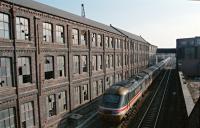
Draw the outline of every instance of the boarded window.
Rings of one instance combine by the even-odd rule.
[[[19,57],[18,60],[18,78],[19,84],[30,83],[31,83],[32,80],[30,79],[32,79],[31,72],[30,58],[28,57]]]
[[[46,80],[54,78],[54,74],[53,63],[53,57],[49,56],[47,56],[46,58],[45,56],[44,70],[45,74],[45,78]]]

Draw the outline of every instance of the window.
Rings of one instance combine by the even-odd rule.
[[[86,31],[85,30],[81,30],[81,45],[86,45],[87,37]]]
[[[116,37],[115,42],[115,47],[117,50],[118,46],[118,39]]]
[[[34,116],[33,103],[32,102],[28,102],[21,105],[21,116],[22,128],[32,128],[34,125]]]
[[[118,55],[118,66],[122,65],[121,64],[121,58],[120,57],[122,56]]]
[[[63,44],[64,42],[64,27],[59,25],[56,25],[56,42],[59,43]]]
[[[110,67],[109,60],[109,55],[106,55],[106,68],[109,68]]]
[[[48,117],[50,117],[56,115],[56,101],[55,94],[51,95],[49,95],[46,100],[47,100],[47,108],[48,112],[47,110]]]
[[[94,81],[93,84],[93,96],[96,97],[98,96],[98,89],[97,84],[98,86],[98,81]]]
[[[16,17],[16,27],[17,39],[22,40],[28,40],[29,38],[29,26],[28,19],[20,17]]]
[[[2,57],[0,57],[0,87],[11,86],[12,86],[12,82],[11,71],[11,64],[10,60],[11,62],[10,58]]]
[[[48,23],[43,23],[43,41],[48,42],[52,42],[52,24]]]
[[[120,49],[121,40],[119,38],[118,41],[118,48]]]
[[[78,45],[79,44],[78,37],[78,30],[76,29],[72,29],[72,44],[74,45]]]
[[[92,70],[95,71],[97,70],[97,56],[92,56]]]
[[[98,56],[98,64],[97,62],[98,66],[98,70],[102,70],[102,55]]]
[[[73,72],[75,74],[79,74],[80,72],[80,60],[79,56],[73,56],[73,67],[74,65]]]
[[[97,37],[97,45],[98,47],[102,47],[102,35],[98,34]]]
[[[114,67],[113,62],[114,62],[113,58],[114,60],[113,55],[110,55],[110,67]]]
[[[106,84],[105,89],[109,88],[110,84],[111,84],[110,81],[110,77],[106,77]]]
[[[62,112],[66,110],[67,110],[67,101],[66,92],[64,91],[59,93],[58,94],[58,101],[59,107],[59,111]]]
[[[103,80],[99,80],[98,83],[98,95],[101,95],[103,92]]]
[[[109,44],[108,46],[109,41],[108,43],[109,39],[108,37],[105,37],[105,48],[108,48]]]
[[[78,86],[74,88],[74,105],[78,105],[81,104],[81,97],[80,86]]]
[[[15,124],[15,119],[14,108],[7,108],[9,109],[0,110],[0,128],[15,128],[16,127]]]
[[[118,66],[118,55],[116,55],[115,58],[115,63],[117,64],[115,64],[117,68]]]
[[[30,68],[31,70],[30,65],[30,58],[28,57],[19,57],[18,60],[18,78],[19,84],[30,83],[31,83],[31,71]]]
[[[83,85],[82,89],[83,91],[83,101],[85,101],[89,100],[88,89],[88,85]]]
[[[57,59],[57,69],[59,77],[65,77],[65,61],[64,56],[58,56]]]
[[[97,44],[96,39],[96,33],[92,33],[92,47],[98,46],[97,45],[96,42]]]
[[[85,55],[83,56],[82,57],[82,72],[87,72],[87,56]]]
[[[8,38],[10,38],[9,25],[9,18],[7,14],[0,13],[0,38],[10,39]]]
[[[109,44],[110,48],[114,48],[113,39],[114,38],[110,37],[109,42]]]
[[[49,56],[47,56],[46,58],[45,56],[44,70],[45,74],[45,78],[46,80],[54,78],[54,74],[53,63],[53,57]]]
[[[114,84],[114,75],[112,75],[110,81],[111,85]]]

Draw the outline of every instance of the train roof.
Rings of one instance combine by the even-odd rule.
[[[151,75],[153,72],[148,68],[144,70],[141,72],[148,73],[146,74]]]
[[[158,67],[154,66],[150,66],[152,67],[147,68],[152,71],[152,72],[156,70]]]
[[[124,95],[133,90],[139,86],[141,82],[141,79],[140,81],[132,80],[123,80],[119,82],[110,87],[105,93],[105,94],[109,93],[111,94],[115,94]]]
[[[115,94],[118,95],[116,94],[121,95],[126,95],[128,92],[128,88],[126,88],[122,86],[112,86],[104,92],[106,93],[104,94]]]
[[[139,74],[138,72],[138,76],[141,76],[143,78],[147,78],[148,76],[148,74],[144,72],[140,72]]]

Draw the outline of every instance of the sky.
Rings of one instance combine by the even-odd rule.
[[[156,45],[160,48],[176,48],[176,38],[184,38],[191,37],[200,36],[200,1],[180,0],[35,0],[37,1],[66,11],[77,15],[81,15],[81,3],[84,3],[86,15],[87,18],[109,25],[112,24],[112,25],[125,30],[134,34],[140,35],[144,38],[150,43]]]

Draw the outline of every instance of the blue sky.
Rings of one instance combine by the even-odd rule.
[[[108,25],[111,24],[118,27],[135,34],[143,36],[146,40],[155,45],[161,48],[169,48],[176,47],[176,38],[189,37],[200,36],[200,1],[178,0],[36,0],[36,1],[70,12],[79,15],[81,14],[81,3],[84,3],[87,18],[103,23]]]

